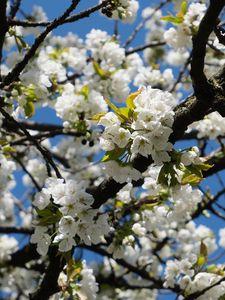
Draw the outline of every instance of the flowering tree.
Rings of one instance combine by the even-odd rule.
[[[188,300],[225,299],[225,273],[222,261],[225,245],[225,226],[214,227],[212,220],[225,220],[225,207],[221,200],[225,193],[225,187],[220,171],[225,169],[224,145],[225,127],[225,89],[223,9],[225,0],[197,1],[164,0],[151,3],[140,11],[138,0],[103,0],[83,10],[79,8],[81,0],[72,0],[66,11],[50,22],[42,8],[35,6],[31,13],[23,12],[23,0],[0,0],[0,120],[1,124],[0,155],[0,191],[1,195],[0,218],[0,283],[1,299],[97,299],[106,300],[159,299],[160,293],[171,292],[175,298]],[[115,30],[113,35],[99,29],[93,29],[82,39],[72,32],[63,37],[54,35],[52,31],[63,24],[76,22],[88,16],[90,22],[93,13],[100,13],[101,17],[115,23]],[[52,109],[61,120],[61,126],[50,120],[39,122],[31,121],[38,109],[42,111]],[[142,18],[126,41],[121,40],[119,28],[121,22],[129,24],[135,21],[138,12]],[[19,200],[11,189],[18,183],[15,178],[16,171],[22,178],[27,193]],[[131,46],[140,30],[145,30],[145,43],[137,47]],[[102,257],[96,262],[91,264],[85,261],[87,250]],[[207,226],[202,224],[208,217]],[[214,180],[207,179],[214,175]]]

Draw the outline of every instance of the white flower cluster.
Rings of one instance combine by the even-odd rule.
[[[108,113],[100,119],[99,124],[105,127],[104,131],[100,139],[101,148],[106,151],[111,151],[119,148],[121,149],[126,148],[132,160],[134,158],[139,154],[146,157],[151,155],[155,163],[160,165],[164,162],[171,161],[168,152],[172,150],[172,144],[167,141],[172,132],[173,118],[174,114],[173,110],[176,101],[170,93],[148,87],[142,90],[134,100],[134,106],[133,117],[125,122],[113,112]]]
[[[59,276],[58,283],[60,287],[63,287],[63,292],[60,292],[50,297],[51,300],[61,300],[68,299],[68,297],[72,297],[74,299],[90,300],[94,300],[97,299],[97,293],[99,290],[98,284],[94,275],[93,269],[89,268],[87,265],[85,260],[83,260],[83,261],[79,263],[79,271],[78,273],[77,271],[75,276],[70,278],[70,277],[63,272],[61,272]]]
[[[133,59],[125,56],[125,49],[121,47],[117,42],[104,31],[93,29],[86,35],[86,43],[87,47],[91,52],[91,56],[95,61],[90,60],[87,64],[83,71],[85,76],[83,77],[84,84],[87,84],[91,90],[93,89],[101,93],[105,98],[109,98],[113,97],[118,101],[124,101],[129,93],[129,84],[131,80],[130,69],[132,73],[135,73],[133,69],[135,65],[131,62],[129,67],[129,61]],[[126,64],[128,65],[128,68],[125,68]]]
[[[107,176],[107,177],[112,178],[116,181],[120,183],[129,182],[129,183],[134,180],[135,181],[139,180],[142,176],[140,172],[136,169],[128,165],[125,166],[121,165],[115,161],[109,161],[107,162],[106,162],[102,165],[103,169]]]
[[[10,255],[15,252],[18,248],[18,242],[14,237],[10,237],[7,235],[1,235],[0,238],[0,250],[1,248],[0,257],[0,264],[1,264],[10,259]]]
[[[149,231],[160,229],[169,230],[172,223],[174,228],[175,227],[179,226],[189,220],[192,212],[196,209],[197,204],[202,201],[202,195],[200,191],[196,189],[194,191],[190,185],[185,185],[183,186],[177,186],[171,189],[169,196],[168,194],[168,199],[167,203],[155,206],[152,210],[144,210],[141,215],[142,217],[142,227],[144,227]],[[144,184],[143,187],[147,188],[147,184]]]
[[[197,189],[193,189],[190,184],[181,185],[177,184],[175,186],[169,187],[164,186],[158,183],[158,179],[161,168],[156,166],[151,166],[148,171],[142,186],[146,191],[143,196],[157,196],[164,193],[166,197],[169,201],[155,207],[150,211],[143,211],[143,218],[145,221],[145,226],[147,226],[150,231],[159,226],[170,228],[170,224],[173,222],[175,226],[186,221],[190,219],[192,213],[195,209],[198,203],[200,203],[202,199],[202,193]],[[190,163],[191,157],[184,153],[180,157],[184,156],[184,162],[188,164]],[[183,173],[179,170],[177,177],[178,183]],[[193,160],[196,162],[201,161],[199,157],[194,156]],[[189,151],[196,153],[194,151]]]
[[[199,25],[202,18],[203,17],[206,10],[206,6],[205,4],[197,3],[191,3],[188,8],[186,13],[184,14],[182,23],[178,24],[177,28],[172,27],[167,30],[164,34],[164,38],[168,45],[175,49],[183,51],[182,50],[191,46],[191,37],[193,32],[195,32]]]
[[[200,138],[207,137],[211,139],[215,139],[219,136],[221,136],[225,135],[225,118],[224,118],[217,112],[213,112],[206,116],[205,116],[203,120],[196,122],[189,126],[190,129],[194,129],[198,131],[197,137]]]
[[[90,194],[86,193],[81,184],[79,184],[73,180],[68,180],[65,184],[62,179],[58,179],[48,178],[46,182],[46,187],[42,189],[42,191],[36,195],[33,205],[38,208],[41,212],[45,209],[47,214],[47,208],[50,204],[54,206],[56,210],[55,215],[59,216],[51,222],[49,227],[41,225],[41,218],[40,220],[40,224],[35,227],[35,232],[31,238],[31,243],[37,243],[37,250],[42,255],[46,255],[49,247],[53,243],[58,244],[59,248],[59,251],[64,252],[71,250],[73,246],[77,244],[75,237],[79,237],[79,241],[81,241],[88,245],[96,244],[103,240],[103,236],[109,232],[110,228],[107,219],[107,215],[105,214],[98,215],[98,210],[92,209],[91,206],[94,200]],[[51,231],[52,224],[57,228],[54,234],[54,239],[50,236],[49,231]],[[48,218],[51,219],[52,210],[49,214]]]
[[[138,87],[141,86],[147,86],[149,85],[153,87],[163,87],[165,90],[173,81],[173,76],[172,69],[165,69],[162,74],[159,69],[153,69],[153,68],[149,66],[150,67],[142,67],[139,69],[137,74],[135,78],[134,79],[134,85]]]
[[[175,259],[174,261],[172,260],[167,261],[166,265],[165,274],[165,281],[164,286],[167,287],[174,287],[177,280],[181,275],[186,276],[185,278],[187,278],[188,275],[190,279],[195,274],[194,265],[195,264],[197,260],[197,256],[196,255],[192,255],[188,258],[187,258],[180,260]]]
[[[219,275],[205,272],[200,272],[192,279],[188,276],[184,277],[181,283],[181,287],[187,292],[190,294],[197,292],[199,292],[215,284],[220,281],[223,277]],[[223,297],[225,293],[225,282],[223,281],[219,284],[218,284],[207,291],[197,298],[195,299],[200,300],[211,299],[216,300],[220,299],[221,295]]]
[[[197,165],[202,163],[203,161],[203,159],[199,157],[200,153],[199,148],[195,146],[190,149],[191,150],[185,151],[181,154],[181,162],[184,166],[188,166],[192,164],[196,164]]]
[[[14,207],[15,199],[16,199],[10,191],[15,185],[15,181],[14,179],[13,172],[16,168],[16,164],[12,161],[7,159],[4,155],[0,153],[0,194],[1,198],[0,217],[0,225],[3,226],[12,225],[12,222],[13,224],[15,220],[14,211]]]
[[[165,276],[166,280],[164,284],[165,287],[174,287],[175,283],[178,283],[180,287],[184,292],[187,295],[197,292],[199,292],[217,283],[223,278],[222,275],[219,275],[207,272],[202,272],[196,273],[193,267],[197,260],[197,256],[193,255],[188,258],[190,259],[176,260],[169,260],[166,265],[166,269]],[[225,292],[225,283],[223,280],[221,283],[210,289],[195,299],[201,300],[208,299],[218,300]]]
[[[122,22],[126,23],[130,23],[134,22],[139,6],[139,4],[137,0],[111,0],[111,1],[108,5],[102,12],[112,18],[116,20],[122,20]]]
[[[26,167],[26,168],[28,171],[39,184],[41,186],[43,185],[47,177],[47,173],[46,166],[42,161],[36,158],[34,158],[29,160],[28,161]],[[31,178],[26,174],[23,177],[23,183],[28,186],[32,184]]]
[[[68,83],[64,86],[64,90],[61,96],[57,98],[57,101],[55,105],[55,109],[58,116],[64,120],[73,124],[74,123],[79,120],[79,119],[82,114],[82,118],[88,118],[95,114],[96,114],[102,111],[105,112],[108,110],[105,102],[101,94],[93,90],[87,93],[87,95],[82,94],[82,92],[76,92],[73,85]]]
[[[12,300],[16,300],[19,292],[23,291],[23,299],[28,298],[30,294],[34,292],[36,287],[35,282],[38,278],[39,275],[37,271],[34,271],[27,268],[15,267],[10,269],[10,271],[9,272],[9,268],[5,267],[6,268],[1,268],[0,273],[0,278],[1,292],[5,294],[10,294],[10,299]]]
[[[82,264],[83,267],[81,273],[82,278],[79,285],[80,285],[80,289],[78,293],[78,294],[83,300],[82,296],[83,297],[88,300],[92,300],[97,299],[97,293],[99,289],[92,269],[88,268],[85,261],[83,261]]]

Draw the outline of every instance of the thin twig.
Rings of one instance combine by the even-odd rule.
[[[162,2],[154,9],[150,15],[139,23],[132,33],[128,38],[125,43],[123,47],[126,48],[128,47],[135,38],[138,33],[145,25],[154,15],[155,13],[165,5],[171,1],[172,0],[167,0],[163,2]]]
[[[126,51],[127,52],[125,52],[127,56],[131,54],[139,52],[149,48],[159,47],[160,46],[164,46],[166,43],[163,41],[159,42],[153,42],[143,45],[136,47]]]
[[[21,130],[27,137],[30,142],[35,145],[38,150],[39,150],[46,162],[47,172],[48,170],[48,175],[52,176],[51,175],[49,165],[51,165],[54,170],[57,177],[59,178],[63,178],[53,160],[48,150],[42,147],[39,143],[29,132],[23,125],[18,122],[11,116],[2,108],[0,108],[0,112],[1,112],[3,116],[11,122],[15,124],[15,126],[21,129]]]

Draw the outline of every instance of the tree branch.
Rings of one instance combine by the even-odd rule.
[[[225,0],[211,0],[208,8],[205,15],[200,23],[199,28],[197,34],[193,36],[193,45],[191,65],[191,72],[190,72],[192,79],[193,87],[195,92],[195,96],[200,100],[205,101],[209,100],[211,102],[213,98],[208,96],[212,94],[212,90],[211,86],[206,77],[204,73],[204,64],[206,52],[206,47],[208,40],[209,36],[213,30],[216,24],[219,15],[225,4]]]
[[[68,23],[71,23],[79,20],[90,16],[93,13],[99,10],[107,5],[111,0],[107,0],[103,1],[99,4],[89,8],[84,11],[80,12],[65,19],[60,25]],[[10,26],[16,26],[14,25],[25,27],[45,27],[50,25],[53,21],[49,22],[34,22],[15,20],[10,20],[9,23]]]
[[[12,19],[16,16],[16,12],[17,13],[19,9],[21,4],[21,0],[14,0],[13,4],[11,6],[10,14],[10,18]]]
[[[3,46],[5,38],[5,36],[8,30],[8,26],[6,13],[7,5],[7,0],[1,0],[0,3],[0,65],[1,67],[3,51]],[[0,72],[0,81],[2,80],[1,75],[1,69]]]
[[[41,44],[45,39],[50,32],[54,29],[61,25],[70,14],[77,6],[80,1],[81,0],[73,0],[71,5],[70,6],[63,14],[63,15],[57,18],[51,23],[47,26],[47,27],[35,40],[35,41],[22,60],[18,63],[16,65],[12,70],[12,71],[7,74],[3,81],[0,85],[0,88],[10,85],[13,81],[17,80],[20,74],[24,69],[29,62],[34,56],[37,50]]]

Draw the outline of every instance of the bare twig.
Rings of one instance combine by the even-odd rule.
[[[151,42],[151,43],[139,46],[126,51],[127,52],[125,52],[127,56],[134,53],[142,51],[149,48],[153,48],[161,46],[164,46],[165,44],[165,42],[161,41],[163,42]]]
[[[162,2],[154,9],[150,15],[151,16],[149,16],[139,23],[130,36],[129,36],[124,45],[124,49],[125,47],[126,49],[135,38],[138,33],[145,25],[154,15],[156,12],[172,0],[167,0],[163,2]]]

